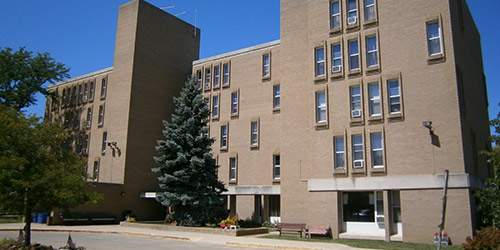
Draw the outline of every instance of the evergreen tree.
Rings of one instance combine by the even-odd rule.
[[[162,192],[156,199],[163,205],[172,209],[171,218],[181,225],[199,225],[203,226],[207,223],[217,222],[226,216],[227,212],[223,207],[224,200],[220,193],[226,190],[223,183],[217,179],[217,166],[211,152],[211,146],[215,140],[204,136],[208,132],[207,121],[211,112],[202,97],[200,88],[194,79],[188,79],[178,98],[174,98],[175,111],[171,118],[171,122],[163,121],[164,127],[163,134],[165,138],[159,141],[156,149],[161,156],[154,158],[158,166],[152,171],[160,174],[158,178]]]

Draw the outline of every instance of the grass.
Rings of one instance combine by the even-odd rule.
[[[269,235],[261,236],[259,237],[263,238],[303,241],[325,243],[334,243],[347,245],[352,247],[374,249],[402,250],[434,250],[438,248],[433,245],[428,244],[412,243],[394,242],[390,242],[370,240],[362,240],[340,239],[313,238],[313,239],[306,238],[302,238],[295,236],[288,236]],[[462,249],[460,246],[442,246],[442,250],[457,250]]]

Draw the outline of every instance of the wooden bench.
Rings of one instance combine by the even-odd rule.
[[[91,224],[115,224],[116,222],[114,216],[104,213],[89,213],[88,217],[90,221]]]
[[[308,236],[310,239],[312,235],[319,235],[329,237],[331,237],[331,232],[330,234],[331,229],[330,226],[309,226],[307,229],[306,233],[306,237]]]
[[[304,223],[278,223],[277,228],[277,229],[280,233],[280,237],[282,233],[299,233],[300,235],[300,237],[302,237],[302,233],[305,232],[306,228],[306,224]]]
[[[60,216],[61,221],[61,225],[85,225],[89,224],[89,218],[83,214],[79,213],[73,213],[69,214],[65,213],[61,213]]]

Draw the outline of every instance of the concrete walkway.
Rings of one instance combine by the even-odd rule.
[[[361,248],[355,248],[340,244],[296,241],[258,238],[258,236],[241,236],[239,237],[220,235],[174,231],[160,230],[141,228],[136,228],[117,225],[100,225],[78,226],[48,226],[44,224],[32,223],[32,230],[36,232],[69,232],[88,233],[111,234],[118,234],[136,236],[160,238],[172,240],[188,241],[193,242],[206,243],[225,246],[223,245],[257,248],[292,250],[308,250],[312,249],[317,250],[321,249],[328,250],[364,250]],[[0,231],[17,231],[25,225],[21,223],[9,223],[7,224],[0,224]]]

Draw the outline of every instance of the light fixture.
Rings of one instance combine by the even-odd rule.
[[[425,127],[429,129],[429,134],[433,135],[434,133],[434,128],[432,126],[432,121],[424,121],[423,120],[422,125]]]

